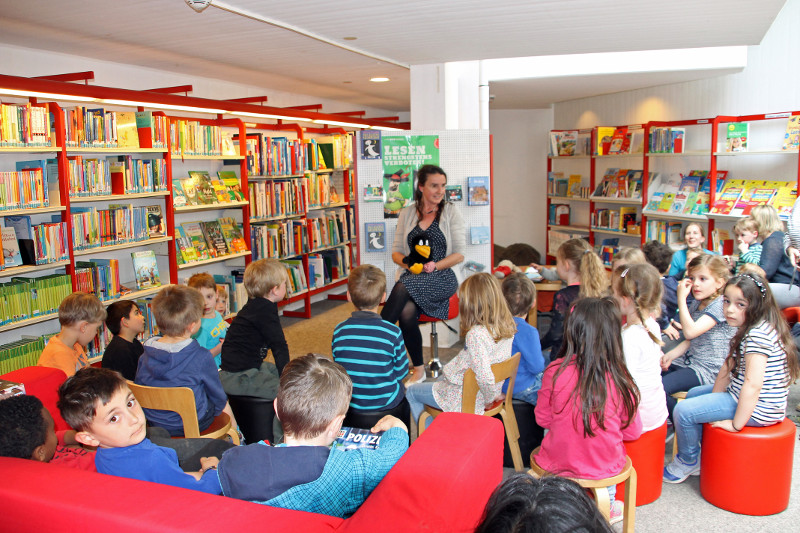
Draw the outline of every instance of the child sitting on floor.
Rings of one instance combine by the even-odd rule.
[[[58,315],[61,331],[50,339],[41,354],[37,366],[57,368],[63,370],[68,377],[73,375],[77,370],[89,365],[85,348],[95,337],[99,328],[106,317],[106,310],[100,301],[95,295],[82,292],[74,292],[65,298],[58,307]]]
[[[275,403],[277,415],[285,429],[285,444],[274,447],[261,443],[235,448],[225,453],[217,469],[224,495],[278,507],[343,517],[352,515],[408,448],[407,428],[403,422],[392,416],[385,416],[370,430],[374,433],[385,431],[376,449],[361,448],[350,450],[330,446],[336,438],[350,403],[352,384],[343,367],[325,358],[310,354],[293,360],[286,366],[280,380],[280,388]]]
[[[114,335],[104,351],[101,366],[120,372],[125,379],[134,381],[139,359],[145,349],[137,337],[144,332],[145,320],[137,304],[130,300],[120,300],[110,305],[107,311],[106,324],[110,332]]]
[[[526,275],[519,273],[513,273],[502,280],[502,291],[517,328],[513,340],[511,353],[521,353],[513,394],[513,398],[535,405],[545,365],[545,361],[542,355],[538,330],[526,321],[527,314],[531,312],[535,313],[536,299],[536,289],[533,283]],[[502,390],[503,394],[507,392],[508,382],[504,382]]]
[[[190,387],[194,394],[199,428],[201,432],[207,429],[216,417],[224,411],[230,416],[233,429],[237,427],[213,359],[209,351],[198,344],[191,336],[199,330],[203,308],[203,297],[197,290],[181,285],[164,287],[153,299],[152,306],[154,317],[162,336],[149,338],[145,343],[145,350],[139,361],[135,384],[156,387]],[[145,409],[148,421],[167,430],[173,436],[183,436],[183,421],[177,412]]]
[[[357,309],[350,318],[336,326],[332,340],[332,353],[334,361],[342,365],[348,373],[353,383],[353,391],[350,408],[357,412],[387,411],[399,406],[405,399],[405,388],[402,381],[408,373],[407,357],[402,335],[398,326],[383,320],[377,311],[380,303],[385,297],[386,280],[384,272],[372,265],[362,265],[353,269],[348,278],[347,297]]]

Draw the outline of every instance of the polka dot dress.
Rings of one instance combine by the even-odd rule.
[[[449,299],[456,292],[458,285],[457,279],[452,269],[448,268],[444,270],[438,270],[431,273],[422,273],[415,275],[406,270],[400,279],[413,300],[425,315],[441,319],[447,319],[449,310]],[[431,260],[439,261],[445,258],[447,244],[446,239],[439,227],[438,220],[434,220],[427,230],[422,230],[417,224],[407,236],[409,248],[411,248],[411,241],[421,233],[427,233],[431,248]]]

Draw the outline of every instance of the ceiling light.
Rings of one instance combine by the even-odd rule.
[[[358,128],[362,128],[366,129],[370,128],[370,125],[361,123],[357,123],[345,122],[323,119],[318,119],[311,121],[318,124],[349,127]]]
[[[372,82],[380,83],[389,81],[391,80],[387,77],[374,77],[369,80]]]

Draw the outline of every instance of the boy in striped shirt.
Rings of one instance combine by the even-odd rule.
[[[385,297],[386,281],[384,273],[374,265],[362,265],[353,269],[349,275],[347,296],[357,309],[350,318],[341,323],[335,328],[332,341],[332,353],[334,360],[345,368],[353,383],[353,392],[349,409],[358,412],[389,411],[400,405],[405,398],[405,389],[402,381],[408,373],[408,362],[403,338],[399,327],[382,319],[378,312],[378,306]]]

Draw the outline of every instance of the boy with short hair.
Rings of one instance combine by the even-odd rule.
[[[224,320],[221,314],[216,310],[217,300],[217,285],[212,275],[204,272],[191,276],[187,282],[188,286],[199,291],[203,298],[204,306],[200,329],[192,336],[204,348],[208,349],[214,357],[215,363],[219,369],[221,362],[221,350],[228,324]]]
[[[289,351],[279,319],[277,303],[285,298],[287,278],[285,267],[275,258],[255,260],[246,267],[243,280],[249,299],[239,311],[229,327],[222,349],[220,378],[226,394],[250,396],[274,400],[277,394],[280,374],[289,361]],[[271,349],[275,361],[275,365],[263,361]]]
[[[678,321],[674,320],[677,312],[677,292],[678,280],[672,276],[668,276],[674,251],[666,244],[653,240],[644,245],[643,250],[648,263],[655,267],[661,275],[663,290],[661,310],[661,314],[657,321],[666,339],[675,340],[680,337],[680,333],[675,324],[680,325]]]
[[[503,279],[502,286],[503,294],[513,316],[517,329],[512,345],[512,353],[520,352],[521,356],[518,368],[513,395],[514,399],[524,401],[532,405],[536,405],[538,397],[538,392],[541,387],[545,361],[541,351],[541,344],[538,330],[527,322],[526,318],[529,312],[535,312],[536,300],[536,289],[532,281],[525,275],[521,273],[513,273]],[[508,380],[503,385],[503,393],[507,393],[508,385]]]
[[[53,417],[37,397],[28,395],[18,395],[0,401],[0,456],[34,460],[92,471],[96,471],[94,460],[94,453],[77,446],[74,430],[55,431]]]
[[[735,265],[735,273],[740,273],[743,264],[758,264],[760,261],[762,246],[758,241],[759,231],[758,223],[752,218],[747,217],[738,220],[734,226],[734,230],[736,237],[739,255]]]
[[[80,371],[63,383],[59,389],[58,406],[65,421],[77,431],[75,439],[83,445],[97,447],[95,462],[98,472],[117,476],[149,481],[220,495],[219,480],[215,469],[219,461],[214,457],[201,458],[202,469],[197,472],[186,473],[181,470],[175,450],[158,446],[146,438],[145,417],[141,407],[120,374],[108,369],[89,367]]]
[[[136,303],[130,300],[121,300],[111,304],[107,309],[106,326],[113,335],[103,354],[101,366],[121,373],[125,379],[134,381],[139,359],[145,349],[137,337],[144,332],[145,324],[145,319]]]
[[[385,416],[370,430],[374,433],[384,431],[377,448],[348,450],[329,447],[336,439],[350,401],[352,387],[350,379],[341,366],[323,357],[310,354],[291,361],[285,368],[280,380],[280,389],[275,403],[277,415],[282,422],[285,432],[285,444],[273,447],[259,443],[232,449],[225,453],[219,465],[219,476],[224,495],[284,508],[344,517],[352,515],[408,448],[408,437],[406,425],[395,417]]]
[[[232,427],[237,427],[220,380],[213,358],[208,350],[200,346],[191,336],[199,330],[203,308],[203,298],[197,290],[181,285],[164,287],[153,299],[152,306],[154,317],[162,336],[149,338],[144,344],[144,352],[139,360],[135,383],[155,387],[190,387],[194,393],[200,432],[208,428],[216,416],[225,411],[231,418]],[[164,428],[173,436],[183,436],[183,422],[178,413],[160,410],[146,409],[147,419],[153,424]]]
[[[354,411],[365,412],[391,410],[398,406],[405,399],[405,390],[402,381],[408,373],[408,364],[404,341],[399,327],[382,319],[378,311],[379,304],[385,298],[386,278],[384,273],[375,266],[366,264],[352,269],[348,279],[347,297],[357,309],[350,318],[336,326],[332,340],[332,353],[334,361],[342,365],[352,380],[353,390],[350,406]]]
[[[65,298],[58,307],[58,315],[61,331],[49,340],[42,353],[37,364],[39,366],[57,368],[63,370],[68,377],[73,375],[79,369],[89,365],[85,348],[95,337],[99,328],[106,317],[106,311],[103,305],[95,295],[82,292],[74,292]]]

